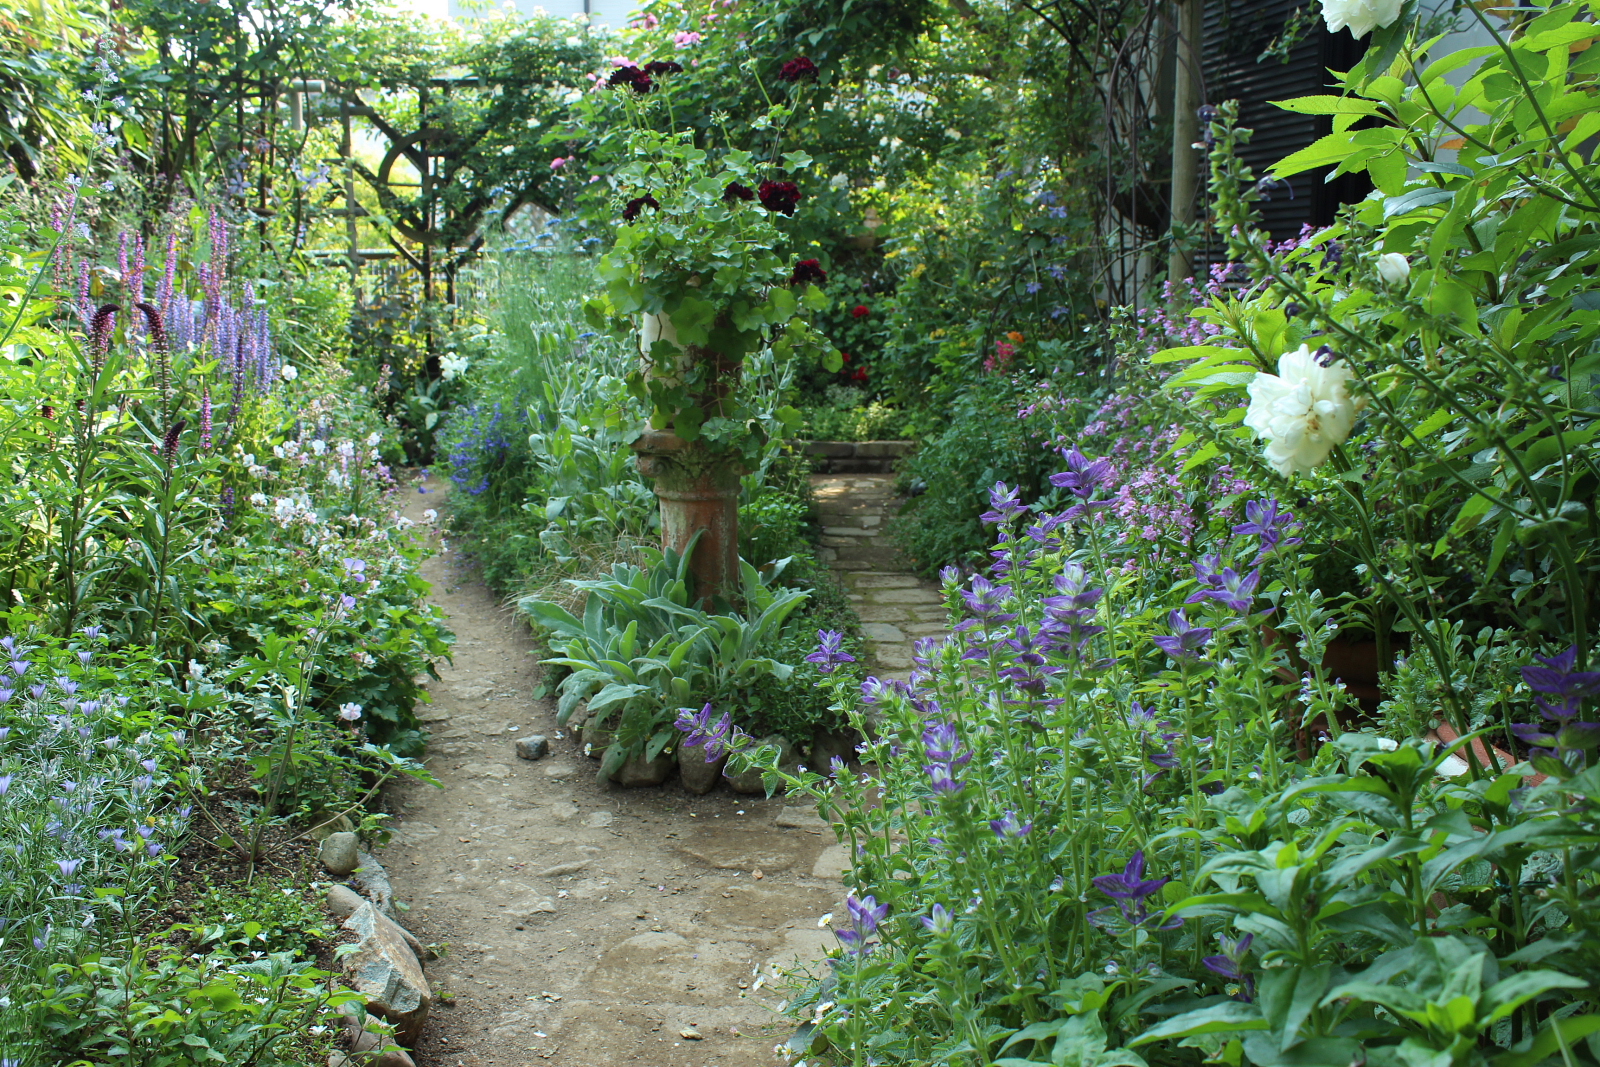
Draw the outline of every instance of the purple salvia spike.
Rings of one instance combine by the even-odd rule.
[[[155,303],[158,308],[167,308],[172,302],[174,290],[174,282],[178,261],[178,237],[176,231],[169,233],[168,238],[162,278],[158,286]]]

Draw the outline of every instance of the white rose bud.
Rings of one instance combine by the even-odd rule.
[[[1348,26],[1353,37],[1359,39],[1367,35],[1375,28],[1386,28],[1398,18],[1403,5],[1402,0],[1323,0],[1322,11],[1328,31],[1333,34]]]
[[[1377,271],[1384,283],[1392,287],[1398,287],[1404,285],[1408,280],[1411,268],[1408,260],[1401,254],[1392,252],[1381,255],[1377,262]]]
[[[1250,405],[1243,423],[1266,441],[1265,458],[1285,478],[1297,472],[1307,473],[1326,460],[1333,447],[1347,439],[1354,425],[1359,407],[1351,398],[1345,384],[1352,375],[1346,362],[1337,359],[1325,366],[1307,345],[1280,357],[1278,375],[1258,373],[1248,385]]]

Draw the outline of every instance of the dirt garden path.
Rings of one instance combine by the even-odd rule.
[[[775,1010],[782,995],[771,988],[775,970],[818,961],[835,939],[817,923],[825,912],[842,911],[842,850],[815,811],[721,791],[698,798],[676,784],[630,791],[599,783],[575,736],[556,727],[553,701],[533,699],[538,674],[528,631],[447,552],[422,568],[457,637],[454,665],[444,665],[424,717],[434,736],[428,763],[444,790],[408,783],[395,797],[394,840],[380,855],[408,912],[399,917],[420,940],[444,951],[427,969],[438,1002],[415,1056],[420,1067],[602,1067],[643,1064],[653,1067],[767,1067],[791,1030]],[[854,504],[855,477],[820,480],[825,523],[852,521],[861,534],[829,533],[854,584],[869,579],[855,595],[877,619],[881,667],[894,671],[908,654],[906,628],[928,625],[909,613],[937,599],[872,545],[888,496],[888,480],[880,476]],[[438,505],[449,484],[432,478],[404,501],[409,518]],[[550,737],[550,755],[533,763],[516,758],[513,740],[530,732]]]

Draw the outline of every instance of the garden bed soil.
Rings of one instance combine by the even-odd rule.
[[[407,908],[398,918],[425,944],[435,944],[443,957],[427,966],[438,1004],[415,1054],[421,1067],[498,1065],[732,1067],[772,1063],[772,1047],[792,1029],[775,1011],[782,998],[771,977],[775,969],[814,964],[835,941],[817,919],[842,907],[842,850],[823,821],[776,798],[688,794],[675,777],[661,787],[627,790],[595,780],[598,763],[583,756],[581,740],[555,723],[553,701],[533,697],[541,679],[528,629],[446,552],[422,568],[457,637],[454,663],[442,665],[432,707],[419,709],[433,735],[427,762],[443,790],[408,781],[386,797],[395,817],[393,842],[379,854]],[[406,492],[405,513],[415,519],[439,504],[446,485],[432,479]],[[531,732],[550,738],[550,755],[534,762],[517,758],[513,741]]]

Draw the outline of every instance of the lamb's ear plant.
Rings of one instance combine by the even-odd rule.
[[[1267,465],[1308,492],[1330,523],[1348,525],[1350,550],[1400,632],[1416,642],[1444,688],[1444,717],[1461,734],[1476,726],[1470,696],[1455,685],[1447,630],[1463,611],[1487,612],[1554,652],[1575,646],[1580,666],[1592,658],[1600,521],[1595,512],[1597,419],[1591,376],[1600,370],[1600,288],[1592,281],[1600,190],[1593,171],[1593,133],[1600,128],[1600,51],[1580,46],[1592,37],[1591,4],[1547,1],[1516,9],[1462,9],[1494,43],[1445,55],[1420,34],[1410,7],[1355,69],[1338,79],[1338,93],[1282,102],[1291,111],[1334,116],[1334,132],[1274,165],[1261,183],[1238,162],[1232,107],[1217,108],[1210,130],[1215,226],[1250,279],[1241,292],[1216,298],[1195,315],[1220,329],[1209,343],[1161,352],[1156,362],[1187,363],[1168,382],[1224,412],[1218,420],[1196,419],[1197,463],[1221,454],[1242,465],[1260,440]],[[1282,246],[1266,240],[1254,204],[1266,186],[1323,165],[1370,176],[1377,190],[1334,225]]]

